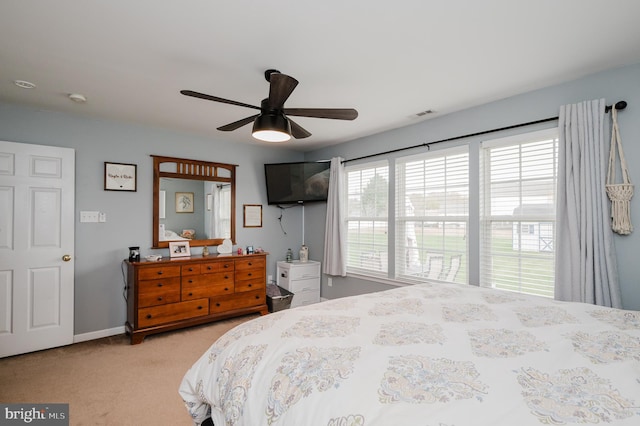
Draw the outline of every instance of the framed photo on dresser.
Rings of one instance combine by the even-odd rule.
[[[169,244],[170,257],[174,258],[175,257],[190,257],[190,245],[188,241],[170,241]]]

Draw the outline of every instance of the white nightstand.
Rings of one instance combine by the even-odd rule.
[[[281,286],[294,294],[291,305],[291,308],[320,302],[320,262],[310,260],[306,262],[301,262],[296,260],[289,263],[285,261],[277,261],[277,285]]]

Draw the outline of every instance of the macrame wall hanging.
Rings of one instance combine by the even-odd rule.
[[[629,235],[633,230],[630,214],[630,201],[633,195],[634,186],[631,183],[621,141],[620,133],[617,121],[617,116],[616,107],[611,108],[612,126],[612,134],[606,187],[606,191],[611,202],[611,208],[612,228],[614,232],[623,235]],[[622,183],[616,183],[616,164],[617,160],[616,147],[619,154],[622,173]]]

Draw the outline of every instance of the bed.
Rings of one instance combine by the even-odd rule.
[[[245,322],[219,338],[186,373],[178,390],[196,426],[210,417],[216,426],[233,425],[414,426],[504,426],[574,424],[640,425],[640,312],[613,309],[584,304],[565,302],[466,285],[425,283],[364,295],[342,298],[274,313]]]

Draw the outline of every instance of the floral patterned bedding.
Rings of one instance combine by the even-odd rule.
[[[338,299],[270,314],[239,325],[216,341],[185,375],[179,390],[195,425],[210,417],[216,425],[287,425],[368,426],[372,425],[475,426],[503,426],[574,424],[640,425],[640,312],[618,310],[583,304],[562,302],[489,289],[453,284],[419,284],[376,293]]]

